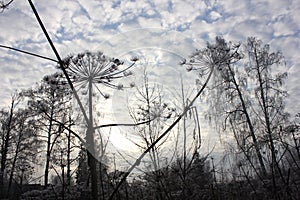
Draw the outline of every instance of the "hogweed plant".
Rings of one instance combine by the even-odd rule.
[[[129,88],[134,86],[134,83],[130,83],[129,85],[125,85],[117,81],[129,76],[132,75],[131,69],[139,59],[135,57],[131,58],[131,63],[127,66],[125,66],[125,62],[120,60],[116,58],[111,58],[105,55],[101,52],[94,52],[86,51],[75,55],[71,55],[63,60],[63,66],[71,80],[77,93],[81,94],[83,98],[87,96],[88,113],[89,117],[87,128],[87,133],[86,137],[87,143],[87,147],[89,151],[94,154],[95,153],[94,140],[94,136],[93,136],[95,129],[93,114],[93,97],[99,93],[104,99],[108,99],[111,96],[106,92],[108,87],[108,89],[121,90],[125,88]],[[82,99],[79,103],[83,104]]]
[[[79,89],[86,89],[81,94],[87,94],[87,89],[91,84],[106,100],[111,96],[103,91],[101,87],[104,86],[114,89],[120,90],[126,88],[133,87],[135,83],[131,83],[127,86],[125,86],[121,83],[116,83],[116,81],[125,77],[132,75],[132,73],[130,70],[135,64],[138,58],[134,57],[131,59],[132,63],[128,66],[124,67],[124,61],[114,58],[110,58],[106,56],[101,52],[91,53],[93,52],[85,51],[87,52],[76,54],[78,55],[72,55],[63,60],[65,68],[70,78],[73,83],[75,88]]]
[[[139,59],[135,57],[131,58],[131,63],[127,66],[125,66],[125,62],[118,59],[105,56],[102,52],[93,52],[87,51],[85,52],[69,56],[62,61],[64,65],[60,65],[59,68],[63,67],[67,73],[72,83],[73,83],[75,92],[80,92],[83,96],[87,95],[88,115],[86,137],[86,147],[88,155],[88,161],[91,173],[93,197],[96,198],[98,192],[97,173],[96,159],[101,159],[104,155],[96,156],[95,138],[94,133],[95,135],[95,129],[102,127],[94,125],[93,108],[93,98],[97,92],[105,99],[109,99],[110,95],[104,91],[108,89],[120,90],[135,86],[132,82],[128,86],[118,82],[121,79],[132,75],[131,69]],[[82,105],[82,101],[78,99],[78,103]],[[100,147],[101,150],[103,147]]]
[[[240,44],[235,44],[227,43],[224,39],[220,37],[216,37],[216,43],[212,44],[208,43],[206,48],[202,49],[197,49],[192,54],[189,59],[185,59],[180,62],[180,66],[181,65],[185,66],[187,71],[196,71],[200,78],[204,77],[204,76],[208,75],[212,68],[214,68],[214,75],[219,79],[225,78],[226,74],[228,73],[226,69],[228,65],[235,63],[240,60],[243,56],[239,50]],[[196,80],[200,81],[199,79]]]

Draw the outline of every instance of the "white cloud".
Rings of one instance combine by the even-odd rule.
[[[139,17],[138,20],[139,25],[142,27],[157,28],[162,28],[160,19],[158,18],[149,18],[151,19],[144,17]]]
[[[214,21],[219,19],[220,17],[221,19],[221,14],[215,11],[211,11],[213,12],[210,12],[209,17],[210,15],[210,18]]]
[[[283,36],[287,36],[291,35],[292,36],[297,32],[300,30],[300,27],[298,22],[293,20],[292,16],[288,15],[280,15],[271,22],[273,23],[272,25],[274,28],[274,36],[277,37]]]
[[[286,105],[288,112],[290,112],[292,115],[293,116],[298,113],[300,112],[300,105],[299,102],[298,104],[300,95],[299,84],[300,70],[300,65],[299,63],[295,65],[291,66],[288,72],[288,78],[286,84],[286,88],[289,94],[289,98],[287,100],[287,105]]]

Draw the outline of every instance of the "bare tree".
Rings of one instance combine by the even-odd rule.
[[[187,113],[178,124],[177,132],[178,132],[177,144],[174,150],[176,153],[176,159],[175,170],[173,169],[177,174],[180,179],[181,183],[181,199],[186,199],[189,195],[187,194],[192,192],[192,184],[190,178],[191,174],[193,170],[193,164],[196,158],[200,158],[199,152],[201,145],[201,139],[200,116],[198,115],[198,111],[196,106],[192,106]],[[181,79],[181,90],[177,91],[177,95],[174,97],[176,100],[175,105],[176,103],[176,112],[182,112],[189,103],[191,94],[194,91],[189,91],[183,83]]]
[[[134,103],[133,105],[129,105],[129,110],[131,118],[137,123],[145,121],[149,121],[146,124],[134,127],[133,132],[139,138],[138,141],[132,141],[139,149],[147,149],[158,138],[160,133],[168,124],[174,120],[175,112],[175,108],[172,108],[168,103],[168,99],[164,98],[164,93],[163,88],[155,83],[150,83],[146,67],[143,72],[143,78],[141,86],[136,88],[136,93]],[[157,199],[171,198],[170,197],[163,179],[164,177],[162,169],[168,165],[166,162],[171,162],[168,158],[172,158],[172,152],[175,146],[170,146],[170,144],[165,144],[167,140],[174,136],[171,132],[168,136],[158,144],[153,147],[149,153],[149,157],[145,162],[146,171],[144,173],[151,183]],[[171,139],[175,141],[176,137]]]
[[[12,155],[10,161],[9,172],[10,170],[9,181],[8,183],[7,198],[10,194],[11,187],[14,179],[15,180],[16,175],[20,175],[20,184],[22,184],[24,176],[27,172],[32,173],[34,163],[37,164],[36,159],[38,154],[38,150],[39,150],[41,146],[41,142],[37,135],[37,130],[33,125],[34,123],[31,118],[29,110],[25,109],[19,109],[15,115],[15,120],[16,120],[14,128],[11,147],[13,151],[12,150]]]
[[[228,44],[223,38],[217,37],[215,44],[208,44],[205,49],[196,51],[192,57],[192,61],[193,65],[201,65],[208,60],[212,60],[216,61],[221,60],[222,62],[217,65],[214,71],[214,81],[211,86],[212,90],[208,94],[208,98],[211,103],[208,116],[211,120],[215,120],[217,126],[220,127],[220,131],[224,131],[229,124],[231,118],[232,122],[241,127],[242,133],[246,133],[245,138],[247,138],[248,132],[251,139],[260,165],[260,169],[263,174],[266,174],[266,168],[263,159],[255,130],[254,123],[251,118],[251,109],[250,104],[243,88],[246,84],[246,79],[242,76],[238,76],[239,71],[237,71],[236,63],[244,56],[239,50],[240,44],[235,45],[233,44]],[[202,76],[204,72],[200,71],[198,75]],[[199,79],[199,84],[201,84],[201,80]]]
[[[71,92],[66,84],[62,79],[62,74],[56,72],[55,74],[44,77],[41,84],[34,89],[30,89],[22,92],[22,95],[27,98],[29,108],[31,112],[35,114],[35,122],[36,128],[40,129],[40,137],[44,138],[46,143],[46,155],[44,179],[44,186],[47,187],[48,183],[48,178],[50,166],[51,156],[55,145],[58,140],[63,132],[62,125],[56,122],[57,119],[67,125],[67,121],[66,117],[70,99]],[[42,135],[44,131],[45,135]]]
[[[4,181],[4,175],[6,171],[7,164],[7,160],[10,146],[11,146],[12,132],[15,125],[15,119],[16,107],[19,103],[20,99],[18,94],[14,94],[12,97],[11,104],[8,111],[4,111],[4,109],[1,113],[1,156],[0,175],[0,183],[1,191],[4,191],[3,187]]]
[[[233,137],[236,141],[237,155],[242,155],[237,164],[240,170],[243,168],[243,173],[251,186],[250,177],[258,176],[264,186],[266,184],[264,180],[270,172],[272,181],[272,196],[274,197],[279,195],[275,188],[277,188],[277,177],[281,178],[282,183],[286,183],[279,161],[283,154],[280,154],[280,149],[279,141],[281,129],[287,121],[288,115],[284,110],[284,100],[287,95],[282,86],[287,74],[280,72],[276,74],[273,70],[277,71],[276,66],[283,64],[283,58],[280,52],[271,53],[269,45],[262,45],[261,41],[254,38],[249,38],[246,45],[241,48],[241,43],[237,44],[227,43],[223,38],[217,37],[215,44],[208,44],[205,49],[196,51],[192,57],[191,62],[193,64],[188,66],[188,70],[194,70],[193,66],[201,66],[205,63],[212,60],[221,60],[225,61],[216,67],[214,73],[214,81],[206,97],[210,105],[207,116],[209,120],[216,122],[216,124],[220,133],[233,133]],[[202,70],[198,70],[200,77],[204,74]],[[201,79],[196,81],[201,85]],[[244,58],[249,59],[244,62]],[[256,166],[258,161],[259,167]],[[287,196],[289,194],[287,189]]]
[[[247,41],[246,49],[249,59],[249,64],[247,68],[247,75],[255,81],[253,91],[252,93],[255,97],[252,102],[252,109],[255,110],[256,120],[260,122],[257,131],[263,141],[267,144],[266,148],[271,150],[271,159],[270,166],[272,174],[273,187],[276,188],[276,179],[275,174],[279,173],[282,179],[282,173],[279,165],[277,156],[279,152],[279,146],[275,144],[278,140],[280,132],[280,127],[284,126],[287,121],[288,114],[284,111],[285,103],[285,98],[287,93],[282,86],[287,76],[287,72],[280,72],[276,74],[273,72],[279,65],[284,64],[282,54],[279,52],[270,52],[270,48],[269,45],[263,45],[261,40],[251,37]],[[274,192],[276,192],[275,188]]]

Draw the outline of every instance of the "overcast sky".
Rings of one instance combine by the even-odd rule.
[[[290,95],[288,102],[288,109],[292,112],[300,112],[299,98],[300,94],[299,88],[300,66],[300,4],[298,0],[197,0],[151,0],[145,1],[113,0],[109,1],[103,0],[52,0],[50,1],[33,1],[54,43],[62,57],[87,50],[94,51],[100,50],[109,56],[120,57],[126,59],[131,55],[138,55],[141,59],[142,64],[148,63],[151,67],[155,66],[161,68],[153,68],[155,77],[152,81],[160,80],[160,84],[164,84],[168,87],[174,86],[174,81],[178,83],[178,76],[169,76],[172,70],[178,74],[182,74],[183,78],[188,75],[176,64],[184,57],[186,57],[196,49],[204,48],[206,40],[212,42],[218,34],[231,41],[246,41],[247,37],[254,36],[271,45],[273,51],[282,51],[285,57],[289,78],[287,82],[287,89]],[[0,44],[40,54],[56,59],[40,29],[27,1],[15,0],[6,11],[0,14]],[[10,97],[15,89],[28,88],[40,81],[42,77],[55,71],[54,63],[3,49],[0,49],[0,107],[8,106]]]

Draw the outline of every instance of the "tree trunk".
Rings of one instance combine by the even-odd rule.
[[[262,110],[264,115],[265,123],[265,124],[267,128],[267,132],[270,144],[271,152],[271,164],[272,180],[274,193],[275,195],[277,194],[276,185],[276,171],[280,173],[281,175],[281,171],[276,158],[275,148],[272,134],[270,121],[268,108],[267,101],[267,100],[268,80],[263,80],[262,75],[260,69],[260,64],[258,60],[257,53],[256,48],[254,51],[255,53],[256,69],[259,83],[260,95],[262,103]],[[263,83],[264,81],[266,85],[265,91],[264,89]]]
[[[10,113],[9,116],[9,120],[7,126],[6,135],[4,139],[5,139],[4,144],[2,148],[1,155],[1,159],[0,180],[0,187],[3,192],[2,187],[4,183],[4,174],[6,166],[7,156],[9,144],[11,130],[12,122],[13,113],[15,104],[14,98],[11,103]]]
[[[260,164],[261,170],[264,176],[265,175],[267,174],[266,170],[261,153],[259,147],[255,133],[254,128],[251,121],[246,105],[242,94],[238,84],[237,84],[234,73],[231,68],[229,64],[228,67],[228,68],[230,72],[232,79],[232,81],[234,85],[236,90],[237,90],[240,101],[241,101],[243,112],[245,114],[247,123],[249,128],[250,132],[257,156],[258,160]]]
[[[53,112],[53,107],[52,105],[51,112],[49,122],[48,134],[47,139],[47,144],[46,157],[46,161],[44,175],[44,188],[47,188],[48,182],[49,168],[50,164],[51,150],[50,151],[51,145],[51,135],[53,119],[54,111]]]
[[[20,131],[18,141],[15,153],[13,160],[13,161],[10,174],[9,182],[7,192],[7,197],[9,197],[9,195],[10,191],[13,178],[14,174],[15,167],[17,159],[19,152],[20,145],[21,141],[21,137],[20,133],[21,134],[23,133]]]

